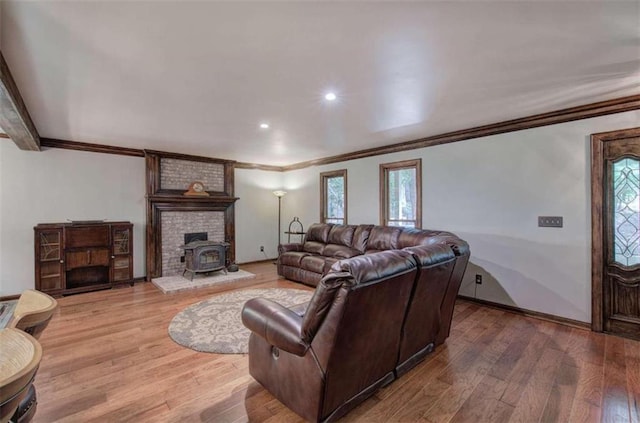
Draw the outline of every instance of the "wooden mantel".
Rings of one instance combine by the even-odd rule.
[[[218,211],[224,213],[224,241],[230,243],[228,258],[231,263],[235,262],[235,203],[238,199],[234,194],[234,161],[207,158],[146,150],[145,155],[146,162],[147,218],[146,250],[147,280],[162,275],[162,240],[161,213],[169,211],[189,212]],[[184,196],[184,190],[166,189],[161,186],[161,158],[169,158],[188,161],[217,163],[224,166],[224,176],[223,191],[211,191],[207,197]]]

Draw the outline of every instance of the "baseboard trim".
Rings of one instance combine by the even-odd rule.
[[[17,295],[2,296],[0,297],[0,301],[9,301],[19,299],[20,295],[21,294],[15,294]]]
[[[585,330],[591,330],[591,325],[588,323],[554,315],[545,313],[502,304],[463,295],[458,295],[458,298],[493,308],[502,310],[529,317],[535,318]]]
[[[271,258],[267,259],[264,259],[255,261],[245,262],[239,262],[235,263],[239,266],[244,265],[251,265],[255,264],[268,263],[270,262],[276,264],[277,258]]]

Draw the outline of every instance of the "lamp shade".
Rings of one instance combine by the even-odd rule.
[[[278,197],[282,197],[288,192],[281,190],[275,190],[277,191],[273,191],[273,194]]]

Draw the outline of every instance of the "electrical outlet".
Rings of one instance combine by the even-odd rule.
[[[476,274],[475,279],[475,283],[478,284],[482,284],[482,275],[480,274]]]
[[[264,246],[260,246],[260,252],[264,252]]]
[[[538,226],[541,227],[545,227],[562,228],[563,226],[563,217],[561,216],[538,216]]]

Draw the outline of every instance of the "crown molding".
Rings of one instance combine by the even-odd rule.
[[[111,146],[107,145],[87,143],[74,141],[63,140],[47,138],[41,138],[41,146],[45,147],[67,149],[71,150],[91,152],[122,155],[137,157],[144,157],[145,154],[144,150],[131,148]]]
[[[254,163],[240,162],[236,162],[234,168],[245,169],[263,170],[268,171],[276,171],[281,172],[285,171],[285,166],[267,165]]]
[[[583,105],[506,121],[471,128],[380,147],[372,148],[344,154],[283,166],[283,171],[287,171],[369,157],[428,147],[471,139],[551,125],[640,109],[640,95],[635,95]]]
[[[241,169],[249,169],[282,172],[387,154],[417,149],[449,143],[551,125],[640,109],[640,95],[633,95],[559,110],[501,122],[461,130],[399,143],[301,162],[283,166],[279,166],[219,159],[210,159],[221,162],[232,163],[234,168]],[[42,138],[39,143],[45,147],[57,148],[141,157],[145,157],[145,153],[160,153],[166,156],[173,156],[177,158],[197,158],[201,160],[207,160],[203,157],[182,155],[175,153],[156,152],[152,150],[135,149],[46,138]]]

